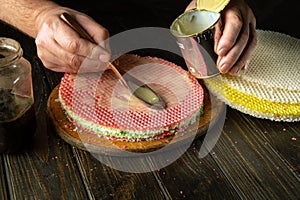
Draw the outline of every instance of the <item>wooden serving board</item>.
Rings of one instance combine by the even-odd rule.
[[[192,139],[197,138],[205,134],[209,126],[216,121],[224,105],[225,104],[216,99],[212,99],[207,90],[203,87],[205,92],[204,95],[204,114],[200,117],[200,121],[189,127],[189,129],[174,136],[171,136],[161,139],[149,141],[143,141],[131,142],[110,140],[100,136],[82,131],[77,131],[76,127],[71,123],[65,114],[58,99],[58,93],[59,85],[57,85],[51,93],[48,99],[48,113],[59,136],[65,141],[75,147],[85,150],[87,150],[92,153],[97,153],[118,156],[121,149],[122,150],[137,152],[150,152],[168,145],[172,145],[170,149],[173,147],[177,147],[184,144]],[[194,131],[197,131],[196,135]]]

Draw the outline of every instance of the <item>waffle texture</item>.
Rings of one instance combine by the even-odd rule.
[[[300,40],[281,33],[262,30],[257,30],[258,38],[258,42],[251,61],[248,70],[239,72],[236,76],[225,75],[221,75],[205,81],[211,92],[217,96],[230,106],[243,112],[259,118],[264,118],[277,121],[300,121],[300,59],[299,55],[300,51]]]
[[[114,65],[124,66],[124,70],[132,76],[145,82],[161,96],[166,104],[166,109],[160,110],[155,110],[150,108],[131,94],[129,90],[123,86],[111,70],[107,70],[103,73],[89,73],[73,75],[69,74],[65,74],[61,81],[59,89],[59,99],[63,108],[68,116],[80,130],[91,132],[111,139],[131,141],[148,140],[157,139],[174,134],[187,128],[189,124],[194,123],[198,118],[203,105],[203,89],[196,79],[191,76],[184,70],[180,67],[170,62],[154,57],[142,57],[135,55],[125,55],[117,59]]]

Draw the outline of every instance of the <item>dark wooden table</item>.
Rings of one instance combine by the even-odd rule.
[[[62,74],[47,70],[38,59],[33,39],[4,24],[0,24],[0,36],[12,37],[20,42],[24,51],[24,56],[32,63],[35,100],[35,110],[37,118],[37,128],[30,148],[19,154],[0,154],[0,199],[300,199],[300,122],[292,123],[276,122],[255,118],[227,107],[225,123],[222,129],[221,135],[211,152],[203,158],[199,158],[199,150],[205,135],[194,141],[186,152],[176,161],[161,169],[143,173],[131,173],[117,170],[103,164],[88,152],[79,149],[70,145],[60,138],[53,128],[47,112],[47,100],[52,90],[60,81]],[[95,8],[84,9],[81,5],[73,6],[77,9],[88,12],[107,27],[114,34],[130,28],[149,26],[167,27],[175,16],[182,12],[184,7],[178,5],[164,6],[159,4],[147,9],[147,5],[141,5],[141,10],[132,11],[137,1],[129,1],[113,7],[113,3],[106,3],[109,9],[103,12],[97,17]],[[147,165],[156,162],[150,159],[144,160]],[[125,10],[131,8],[131,13]]]

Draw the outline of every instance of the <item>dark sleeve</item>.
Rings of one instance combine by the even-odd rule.
[[[246,0],[253,11],[256,17],[257,21],[257,28],[260,29],[275,31],[284,33],[295,37],[300,38],[300,29],[298,25],[299,24],[300,14],[297,1],[295,0]]]

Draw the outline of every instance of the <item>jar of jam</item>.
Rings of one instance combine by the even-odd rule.
[[[0,37],[0,153],[9,153],[19,151],[29,144],[34,133],[36,125],[35,123],[34,100],[32,82],[31,64],[23,57],[23,51],[19,43],[15,40],[8,38]]]

